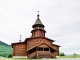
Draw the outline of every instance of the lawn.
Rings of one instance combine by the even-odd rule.
[[[41,59],[33,59],[21,58],[10,58],[0,57],[0,60],[58,60],[56,59],[43,59],[45,58]]]
[[[65,60],[66,57],[66,59],[69,58],[73,58],[74,59],[75,58],[80,58],[80,56],[72,57],[74,56],[62,56],[64,57],[60,56],[62,57],[55,59],[33,59],[21,58],[10,58],[0,57],[0,60]],[[80,59],[79,59],[79,60],[80,60]]]
[[[10,58],[0,57],[0,60],[28,60],[30,59],[23,58],[19,59],[21,58]]]
[[[80,56],[60,56],[60,58],[80,58]]]

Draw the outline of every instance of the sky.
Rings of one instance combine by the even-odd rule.
[[[39,12],[40,16],[40,19],[45,26],[46,33],[46,37],[50,38],[51,39],[56,40],[56,41],[52,43],[62,46],[60,48],[60,52],[64,52],[66,54],[71,54],[75,53],[80,54],[80,0],[0,0],[0,40],[8,44],[15,43],[15,42],[19,42],[20,38],[20,35],[22,35],[21,38],[22,41],[26,40],[24,39],[30,37],[31,35],[32,26],[35,22],[37,18],[37,13],[38,15],[37,11],[41,11]]]

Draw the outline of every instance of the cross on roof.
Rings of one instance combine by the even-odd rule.
[[[39,11],[37,11],[38,13],[39,16]]]
[[[38,13],[37,17],[39,18],[39,11],[37,11]]]
[[[21,34],[20,36],[20,40],[19,40],[21,43]]]

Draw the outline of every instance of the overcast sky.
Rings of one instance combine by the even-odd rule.
[[[32,25],[34,24],[37,18],[37,13],[38,9],[40,12],[39,15],[40,13],[40,18],[42,22],[45,26],[45,28],[46,32],[47,30],[46,37],[50,38],[57,41],[54,42],[54,43],[61,46],[60,49],[60,51],[65,53],[66,54],[71,54],[75,53],[80,54],[80,0],[0,0],[0,40],[9,44],[16,42],[18,42],[20,38],[20,33],[22,36],[22,41],[26,40],[24,39],[31,36]]]

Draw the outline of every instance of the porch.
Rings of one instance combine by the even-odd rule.
[[[36,47],[32,49],[27,52],[28,56],[28,58],[55,58],[56,56],[54,52],[56,51],[52,48],[50,47]]]

